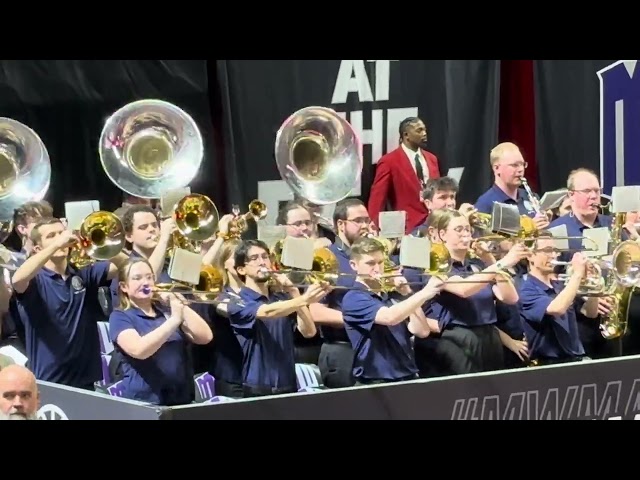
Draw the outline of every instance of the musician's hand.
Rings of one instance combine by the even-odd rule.
[[[170,294],[169,300],[169,304],[171,309],[171,316],[178,318],[183,318],[184,306],[184,298],[180,295],[181,296],[174,294]]]
[[[283,274],[275,274],[273,277],[278,285],[284,289],[295,288],[292,282],[288,277],[287,275]]]
[[[521,340],[510,339],[507,343],[508,343],[507,348],[517,355],[520,360],[524,362],[529,358],[528,351],[528,345],[526,340],[519,341]]]
[[[423,288],[423,290],[427,290],[431,292],[434,296],[438,294],[442,291],[445,286],[443,279],[437,276],[432,276],[427,283]]]
[[[328,289],[326,285],[320,284],[311,284],[306,290],[303,295],[302,295],[307,305],[313,304],[318,302],[324,298],[330,290]]]
[[[536,215],[533,219],[533,221],[535,225],[538,230],[542,230],[547,228],[550,222],[548,216],[544,213],[540,213],[542,214],[536,214]]]
[[[168,241],[172,234],[177,230],[177,226],[173,217],[169,217],[162,221],[160,228],[160,236]]]
[[[462,204],[461,204],[458,210],[461,214],[468,218],[469,216],[477,211],[473,205],[468,203],[464,203]]]
[[[611,311],[614,305],[614,300],[610,297],[601,297],[597,299],[598,306],[597,310],[599,315],[604,315],[604,316],[608,315]]]
[[[628,212],[625,218],[625,222],[623,226],[624,230],[628,233],[630,240],[637,240],[640,236],[638,233],[638,230],[636,226],[638,222],[639,217],[638,212]]]
[[[319,238],[314,239],[314,249],[324,248],[328,248],[332,244],[330,240],[328,238],[324,237],[317,237]]]
[[[431,318],[427,318],[427,324],[431,332],[436,333],[440,333],[441,331],[439,324],[440,323],[436,320]]]
[[[573,256],[571,262],[571,266],[574,274],[579,274],[580,276],[584,276],[586,272],[587,268],[588,259],[580,252],[576,252]]]
[[[78,238],[73,232],[68,230],[65,230],[56,237],[55,242],[56,246],[60,249],[66,248],[71,246],[78,242]]]
[[[530,250],[523,243],[519,242],[514,244],[504,257],[503,256],[502,262],[508,267],[513,267],[520,262],[523,258],[528,258],[531,254]]]
[[[218,229],[219,233],[226,235],[230,233],[229,231],[230,227],[231,221],[235,218],[233,214],[226,214],[220,218],[218,225]]]

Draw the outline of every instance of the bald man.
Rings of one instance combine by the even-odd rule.
[[[19,365],[11,365],[0,370],[0,420],[36,420],[39,406],[39,394],[35,377],[31,371],[24,367]]]

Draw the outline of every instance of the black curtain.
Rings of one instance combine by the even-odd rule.
[[[268,197],[269,219],[273,221],[279,204],[291,194],[280,178],[274,156],[276,133],[287,117],[299,109],[309,106],[325,106],[346,113],[346,118],[358,129],[377,132],[364,134],[364,159],[360,196],[366,201],[379,156],[398,145],[398,126],[401,119],[415,113],[426,122],[429,133],[429,149],[440,158],[441,174],[445,175],[450,167],[465,167],[460,194],[461,201],[474,201],[492,182],[487,152],[496,144],[498,136],[499,79],[499,61],[487,60],[459,61],[455,60],[349,61],[332,60],[232,61],[217,61],[217,75],[220,89],[225,149],[225,167],[229,200],[245,208],[252,198]],[[354,78],[352,88],[360,87],[360,91],[339,96],[341,68]]]
[[[615,62],[615,60],[536,60],[534,73],[536,108],[536,150],[541,192],[566,187],[566,181],[570,171],[579,167],[589,168],[600,174],[600,85],[597,72]]]
[[[56,215],[63,216],[65,201],[98,199],[103,209],[113,210],[121,204],[122,194],[110,181],[102,169],[98,153],[98,141],[107,117],[122,106],[135,100],[154,98],[174,103],[190,114],[200,127],[205,143],[205,160],[197,178],[191,185],[193,190],[214,195],[212,179],[216,176],[216,147],[212,135],[213,127],[209,102],[207,64],[206,60],[62,60],[15,61],[3,60],[0,64],[0,104],[3,116],[15,119],[31,127],[43,139],[51,158],[52,168],[51,187],[46,197],[54,206]]]

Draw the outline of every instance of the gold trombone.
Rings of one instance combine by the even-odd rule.
[[[190,304],[216,304],[218,295],[222,292],[224,285],[224,281],[223,276],[219,269],[211,265],[203,265],[200,272],[200,277],[198,285],[194,288],[193,286],[179,282],[157,284],[153,287],[149,287],[146,293],[153,292],[156,298],[163,293],[172,293],[181,295],[184,298],[183,303]],[[193,298],[187,298],[184,296],[193,296]]]

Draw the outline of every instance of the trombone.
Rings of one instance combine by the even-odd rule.
[[[98,211],[90,214],[84,219],[77,233],[78,241],[70,248],[69,257],[69,263],[73,265],[77,268],[83,268],[97,261],[109,260],[119,254],[123,249],[125,245],[125,237],[123,225],[121,221],[115,214],[105,211]]]
[[[29,127],[15,120],[0,116],[0,243],[4,242],[12,232],[14,227],[13,218],[15,209],[29,201],[38,201],[43,199],[49,189],[51,176],[51,166],[50,157],[45,145],[37,134]]]
[[[180,300],[186,304],[217,304],[217,297],[223,291],[224,285],[223,275],[219,269],[211,265],[203,265],[200,272],[199,284],[194,287],[188,284],[178,282],[157,284],[153,287],[145,287],[145,293],[153,293],[156,298],[163,293],[172,293],[182,295],[184,300]],[[186,296],[189,296],[193,298],[184,298]]]

